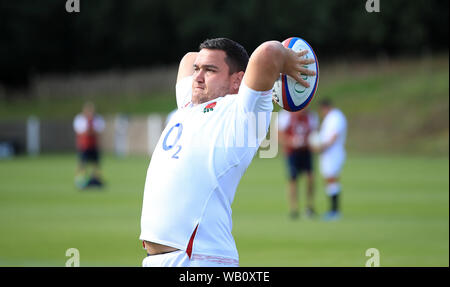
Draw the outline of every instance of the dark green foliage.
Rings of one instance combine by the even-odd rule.
[[[409,1],[405,0],[380,1],[381,13],[366,13],[364,0],[350,0],[344,1],[322,0],[311,1],[289,0],[280,1],[264,0],[229,1],[215,0],[179,1],[173,0],[131,1],[95,0],[80,0],[81,13],[66,13],[64,1],[0,0],[0,83],[9,87],[24,87],[32,74],[54,72],[82,72],[107,69],[123,69],[175,63],[188,51],[197,49],[199,43],[207,38],[218,37],[228,37],[242,43],[250,53],[262,42],[271,39],[282,40],[290,36],[299,36],[308,40],[322,58],[359,57],[370,57],[387,54],[396,56],[448,49],[448,0],[428,0]]]

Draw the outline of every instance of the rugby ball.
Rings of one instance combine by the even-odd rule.
[[[291,112],[304,109],[311,101],[317,89],[319,78],[319,67],[317,58],[311,46],[303,39],[296,37],[292,37],[283,41],[282,44],[286,47],[298,52],[302,50],[308,50],[308,53],[303,57],[307,59],[311,58],[315,59],[315,63],[303,66],[310,70],[315,71],[316,75],[312,76],[302,75],[303,79],[307,81],[310,85],[309,89],[305,87],[288,75],[280,74],[280,76],[275,83],[273,87],[272,93],[274,101],[284,109]]]

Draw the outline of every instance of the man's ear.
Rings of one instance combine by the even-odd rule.
[[[232,89],[237,93],[241,84],[244,74],[244,72],[243,71],[239,71],[241,72],[234,73],[232,77]]]

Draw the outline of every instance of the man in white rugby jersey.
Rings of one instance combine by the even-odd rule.
[[[347,121],[342,111],[332,106],[331,102],[327,99],[323,99],[320,104],[320,114],[323,119],[320,130],[320,137],[321,145],[315,150],[321,153],[319,161],[320,165],[320,171],[325,181],[326,188],[326,192],[330,199],[330,211],[324,215],[324,220],[336,220],[340,218],[339,203],[339,196],[341,192],[340,174],[346,158],[345,144],[347,131]]]
[[[176,266],[183,267],[206,266],[239,266],[239,260],[235,242],[231,233],[232,225],[231,206],[239,181],[250,163],[267,132],[273,107],[272,102],[272,86],[281,73],[289,75],[305,86],[309,84],[301,78],[301,74],[314,75],[313,71],[307,70],[303,66],[314,62],[310,59],[302,59],[307,51],[295,52],[284,47],[280,42],[271,41],[261,44],[250,57],[241,45],[229,39],[218,38],[204,41],[199,48],[199,52],[188,52],[180,62],[176,86],[177,110],[162,133],[151,159],[147,172],[142,209],[140,238],[143,242],[148,255],[143,261],[143,266]],[[264,119],[258,120],[255,127],[255,119]]]

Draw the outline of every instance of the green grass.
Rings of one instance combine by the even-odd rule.
[[[361,155],[354,154],[348,158],[342,177],[343,189],[342,201],[343,217],[339,222],[326,222],[301,218],[297,221],[292,221],[288,218],[283,158],[267,159],[255,159],[240,183],[233,205],[233,232],[240,255],[241,266],[365,266],[365,250],[374,247],[380,251],[380,262],[382,266],[449,266],[449,162],[448,157]],[[64,266],[66,260],[65,251],[69,248],[79,248],[81,266],[139,266],[145,253],[138,239],[140,228],[140,215],[145,177],[149,159],[145,157],[119,158],[108,156],[104,159],[103,170],[108,185],[103,192],[80,192],[74,188],[73,181],[76,159],[75,155],[47,155],[35,158],[21,157],[11,160],[0,160],[0,266]],[[325,212],[328,205],[321,181],[317,178],[316,206],[319,212]]]

